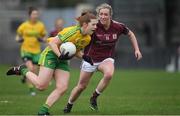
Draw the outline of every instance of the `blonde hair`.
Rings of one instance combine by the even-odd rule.
[[[97,6],[96,11],[99,16],[99,13],[102,8],[103,9],[109,9],[110,14],[112,17],[113,13],[112,8],[109,4],[106,3],[102,3],[104,4],[99,4],[101,5]]]

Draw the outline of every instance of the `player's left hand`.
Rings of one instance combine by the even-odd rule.
[[[91,57],[89,56],[83,55],[82,58],[83,60],[91,64],[92,65],[93,65],[93,61]]]
[[[141,59],[142,57],[142,55],[140,51],[138,50],[135,51],[135,56],[137,60],[137,61]]]

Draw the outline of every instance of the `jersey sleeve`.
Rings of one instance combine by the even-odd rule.
[[[58,38],[63,42],[67,42],[72,35],[76,33],[77,29],[78,28],[72,27],[68,27],[70,28],[66,28],[64,29],[58,33]]]
[[[17,30],[17,34],[21,36],[23,35],[23,30],[24,32],[25,26],[23,22],[18,28]]]
[[[42,27],[41,31],[40,36],[43,37],[48,34],[47,33],[47,32],[45,27],[43,23],[42,25]]]
[[[59,39],[63,42],[65,42],[65,38],[66,40],[65,36],[67,32],[67,29],[63,29],[63,30],[59,32],[57,36],[58,36]]]
[[[127,35],[129,33],[129,29],[126,25],[122,24],[120,24],[120,28],[121,28],[123,34]]]

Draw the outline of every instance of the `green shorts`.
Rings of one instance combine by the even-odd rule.
[[[59,60],[56,54],[51,50],[48,50],[46,49],[41,53],[40,58],[38,64],[44,66],[48,68],[55,69],[60,69],[66,71],[70,71],[69,65],[68,61],[64,60]]]
[[[30,60],[34,63],[32,64],[38,64],[39,59],[40,55],[40,53],[38,53],[36,54],[24,51],[21,51],[21,57],[24,62],[28,61],[26,60]]]

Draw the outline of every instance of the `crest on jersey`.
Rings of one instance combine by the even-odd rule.
[[[113,34],[112,37],[113,35],[113,39],[117,39],[117,34]]]
[[[50,60],[48,60],[48,65],[51,65],[52,63],[52,61]]]

